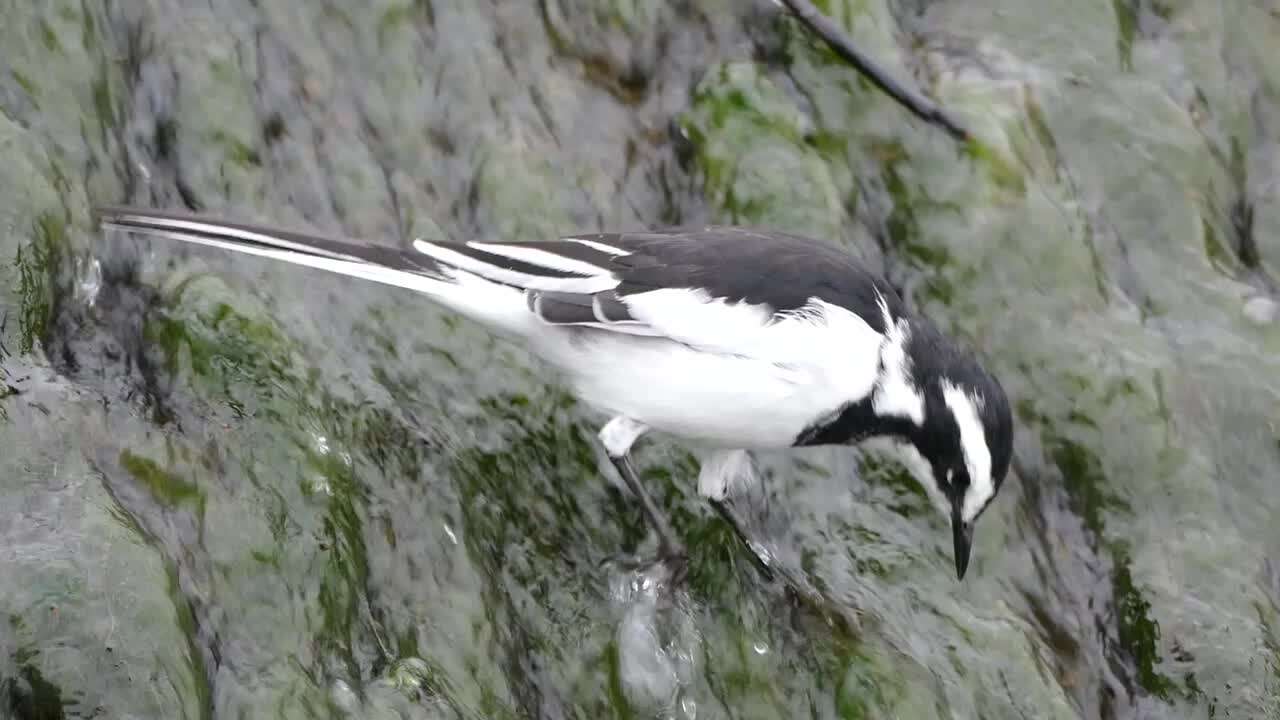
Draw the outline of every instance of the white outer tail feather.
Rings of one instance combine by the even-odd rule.
[[[423,293],[451,310],[505,333],[527,336],[536,323],[524,304],[523,293],[517,289],[489,281],[473,273],[451,268],[447,279],[390,267],[361,259],[355,255],[331,251],[319,246],[308,246],[282,238],[265,229],[254,230],[194,219],[177,219],[159,213],[152,215],[141,212],[116,212],[103,215],[102,223],[105,228],[138,233],[271,259]]]
[[[280,247],[270,247],[241,242],[238,233],[225,239],[210,237],[206,234],[187,233],[151,227],[142,227],[106,221],[104,226],[125,231],[141,233],[290,263],[434,295],[440,286],[448,283],[425,275],[397,270],[357,259],[342,259],[335,255],[316,255]]]

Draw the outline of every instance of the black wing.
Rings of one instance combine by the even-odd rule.
[[[870,272],[845,251],[829,243],[783,233],[716,226],[697,229],[675,229],[646,232],[579,235],[557,241],[520,244],[589,261],[618,280],[615,286],[590,293],[531,291],[531,308],[537,297],[542,297],[539,313],[549,323],[607,323],[635,321],[627,312],[626,297],[661,289],[701,289],[711,299],[765,306],[778,314],[801,309],[814,297],[857,313],[879,333],[885,330],[879,303],[882,297],[894,318],[906,312],[898,295],[883,278]]]

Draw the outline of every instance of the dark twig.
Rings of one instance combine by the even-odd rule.
[[[892,78],[872,60],[859,51],[834,22],[826,17],[808,0],[778,0],[784,5],[805,25],[825,41],[839,56],[847,61],[879,88],[918,117],[945,130],[958,141],[967,141],[971,136],[950,114],[920,94],[905,87]]]

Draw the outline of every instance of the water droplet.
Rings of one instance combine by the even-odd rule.
[[[426,662],[417,657],[408,657],[394,664],[391,669],[390,678],[391,683],[396,687],[403,690],[408,689],[417,689],[423,686],[430,674],[430,669]]]
[[[450,540],[454,545],[458,544],[457,538],[454,532],[446,522],[443,527]]]
[[[335,679],[331,687],[331,698],[335,705],[348,713],[352,713],[359,709],[359,699],[348,683],[341,679]]]
[[[323,475],[317,475],[312,478],[310,490],[314,493],[330,496],[333,494],[332,488],[328,478]]]
[[[754,651],[759,655],[763,655],[769,652],[769,648],[767,644],[761,641],[757,641],[753,646]]]
[[[772,565],[773,557],[772,553],[761,543],[754,541],[750,541],[749,545],[751,549],[757,556],[763,564],[767,567]]]
[[[695,699],[686,697],[681,700],[681,708],[685,716],[689,720],[695,720],[697,711],[697,704]]]
[[[1258,325],[1267,325],[1275,321],[1280,309],[1275,301],[1267,297],[1258,296],[1246,301],[1243,310],[1247,319]]]
[[[77,258],[78,293],[90,307],[94,306],[101,286],[101,262],[95,258],[91,258],[85,265],[85,267],[81,268],[81,261]]]

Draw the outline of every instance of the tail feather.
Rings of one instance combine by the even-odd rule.
[[[139,233],[265,257],[423,292],[432,292],[446,278],[439,263],[422,253],[362,244],[313,234],[212,219],[192,214],[118,206],[95,207],[96,221],[105,228]]]
[[[104,228],[133,232],[273,259],[421,292],[448,308],[499,331],[517,335],[528,335],[537,319],[527,308],[524,289],[481,277],[441,261],[417,250],[404,250],[374,246],[313,234],[214,219],[193,214],[128,207],[95,207],[95,219]],[[457,245],[438,243],[440,247]]]

